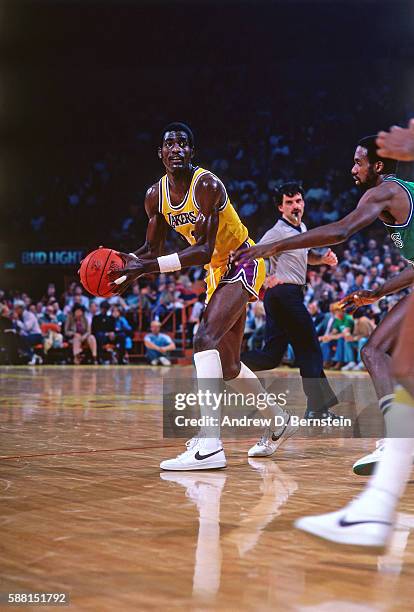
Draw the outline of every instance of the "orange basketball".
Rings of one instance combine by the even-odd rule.
[[[109,287],[110,282],[107,276],[109,271],[124,269],[124,263],[121,257],[114,250],[106,248],[100,248],[88,254],[82,262],[79,272],[81,282],[84,288],[91,294],[98,297],[108,297],[115,295]]]

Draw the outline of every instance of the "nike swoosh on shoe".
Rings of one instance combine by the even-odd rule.
[[[348,527],[356,525],[365,524],[381,524],[390,526],[393,524],[392,523],[385,521],[370,520],[352,521],[347,521],[346,518],[342,517],[338,522],[338,524],[342,527]]]
[[[195,457],[196,460],[203,460],[215,455],[216,454],[223,451],[223,448],[221,448],[221,449],[205,455],[200,455],[199,451],[196,452]]]

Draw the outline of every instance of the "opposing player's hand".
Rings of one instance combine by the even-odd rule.
[[[245,264],[254,259],[268,257],[274,253],[274,244],[266,244],[264,245],[255,245],[247,248],[239,249],[235,252],[231,254],[231,261],[237,265],[241,264]]]
[[[372,304],[378,300],[378,298],[373,291],[365,290],[358,290],[340,300],[337,304],[338,308],[352,314],[359,308],[363,306]]]
[[[322,257],[321,262],[323,264],[330,266],[335,266],[338,264],[338,260],[336,255],[330,248],[327,253]]]
[[[376,141],[378,148],[377,154],[382,157],[389,158],[401,161],[414,161],[414,119],[411,119],[407,128],[402,128],[398,126],[392,126],[389,132],[381,131],[378,134]]]

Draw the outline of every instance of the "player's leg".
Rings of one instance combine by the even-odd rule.
[[[240,349],[244,332],[246,314],[245,311],[234,326],[227,333],[220,342],[219,349],[224,371],[224,380],[238,393],[264,397],[267,392],[255,373],[240,359]],[[295,433],[297,429],[290,425],[290,415],[278,405],[269,405],[260,411],[260,417],[270,419],[274,424],[276,416],[279,424],[265,429],[257,443],[249,449],[248,454],[252,457],[267,457],[273,454],[279,446]]]
[[[303,296],[300,287],[291,287],[290,291],[286,293],[283,300],[281,300],[278,315],[283,321],[289,341],[293,347],[295,358],[300,370],[304,392],[307,397],[307,405],[306,416],[310,418],[318,418],[328,415],[329,408],[339,403],[325,375],[323,368],[323,357],[318,337],[310,315],[303,302]]]
[[[296,522],[296,526],[313,534],[335,542],[368,546],[384,546],[391,535],[396,507],[405,487],[411,472],[414,447],[414,363],[413,355],[414,345],[414,297],[412,296],[408,305],[407,315],[402,323],[397,345],[392,360],[392,371],[397,381],[401,386],[396,388],[396,395],[389,411],[388,434],[382,460],[376,465],[374,474],[362,494],[340,511],[313,517],[305,517]]]
[[[388,313],[374,331],[361,351],[361,357],[371,377],[378,399],[380,409],[384,416],[386,428],[387,428],[388,412],[394,398],[394,383],[391,371],[391,353],[397,341],[399,330],[407,310],[409,296],[406,296]],[[376,463],[382,458],[384,448],[383,440],[378,440],[375,451],[354,462],[353,471],[359,475],[371,475]]]
[[[220,343],[225,336],[245,314],[246,305],[250,297],[249,293],[240,281],[235,283],[219,285],[212,295],[204,314],[194,340],[194,361],[196,369],[199,390],[202,398],[207,398],[207,394],[219,394],[222,390],[224,374],[227,377],[238,373],[240,359],[241,337],[239,341],[237,362],[225,363],[224,372],[219,350]],[[206,402],[200,401],[200,413],[205,422],[209,424],[201,429],[199,436],[190,440],[186,451],[174,459],[163,461],[160,465],[161,469],[172,470],[186,470],[222,468],[226,466],[226,460],[220,438],[220,416],[218,410],[214,410]]]
[[[374,331],[361,351],[361,357],[371,377],[379,402],[381,410],[382,401],[386,406],[388,397],[393,394],[394,382],[391,373],[391,358],[390,354],[397,341],[399,330],[407,310],[409,296],[406,296],[388,313]]]

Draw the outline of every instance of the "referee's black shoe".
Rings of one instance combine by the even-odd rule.
[[[305,413],[303,418],[307,419],[309,421],[316,419],[328,419],[332,420],[341,418],[330,410],[320,411],[315,411],[307,409]]]

